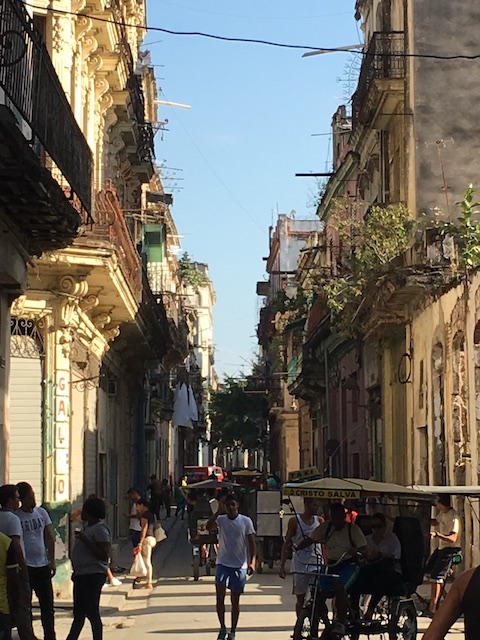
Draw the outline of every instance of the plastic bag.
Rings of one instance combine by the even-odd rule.
[[[155,526],[154,532],[154,536],[157,542],[158,543],[159,543],[166,539],[167,535],[165,531],[162,526],[158,523]]]
[[[134,561],[131,567],[130,571],[130,575],[137,577],[145,577],[147,574],[147,568],[144,560],[141,553],[137,553],[135,556]]]

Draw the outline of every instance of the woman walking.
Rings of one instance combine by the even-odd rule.
[[[154,534],[155,517],[149,509],[149,503],[143,499],[137,501],[137,513],[140,517],[141,529],[140,541],[138,546],[134,552],[141,552],[143,558],[147,569],[146,582],[141,588],[152,588],[153,570],[152,562],[151,558],[153,549],[156,545],[156,541]],[[138,583],[141,579],[137,578],[134,583]]]
[[[83,529],[75,530],[75,541],[72,551],[71,559],[73,567],[73,574],[72,579],[74,584],[73,595],[74,602],[73,609],[74,620],[66,640],[77,640],[83,628],[86,618],[91,622],[93,640],[103,640],[103,628],[100,616],[99,606],[101,590],[106,578],[111,544],[111,533],[106,524],[101,521],[106,517],[104,501],[98,498],[91,497],[86,500],[83,506],[81,518],[86,524]]]

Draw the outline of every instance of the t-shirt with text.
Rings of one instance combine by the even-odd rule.
[[[255,530],[252,521],[249,517],[239,514],[232,520],[226,514],[218,515],[217,522],[219,533],[219,546],[217,562],[225,566],[233,568],[246,568],[248,564],[248,543],[247,539],[248,535],[255,534]]]
[[[44,536],[46,527],[52,523],[49,515],[45,509],[41,507],[35,507],[31,513],[24,511],[20,509],[15,512],[21,523],[24,544],[26,564],[31,567],[43,567],[49,564]]]

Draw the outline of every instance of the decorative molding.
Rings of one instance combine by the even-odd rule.
[[[86,60],[88,69],[88,74],[90,78],[94,78],[95,74],[100,70],[103,64],[103,60],[102,60],[101,56],[95,53],[91,53]]]
[[[84,279],[77,279],[70,275],[66,275],[61,278],[60,283],[60,291],[65,294],[73,296],[77,298],[82,298],[86,296],[88,292],[88,282]]]
[[[111,320],[111,318],[109,314],[105,312],[92,316],[92,321],[94,325],[97,330],[103,330],[106,325],[110,324]]]
[[[87,295],[81,300],[79,305],[83,312],[87,312],[96,307],[99,305],[99,299],[96,295],[92,294],[88,294],[90,295]]]
[[[107,342],[109,342],[115,339],[120,333],[120,329],[119,325],[112,325],[102,332],[104,337]]]
[[[90,44],[97,41],[95,39],[91,34],[93,27],[93,20],[85,15],[75,17],[75,34],[78,42],[85,46],[87,40],[93,41]]]

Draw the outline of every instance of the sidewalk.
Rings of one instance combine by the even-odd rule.
[[[114,576],[122,580],[122,584],[118,586],[105,586],[102,590],[100,605],[102,616],[114,615],[121,609],[127,599],[135,595],[136,600],[141,597],[148,598],[150,590],[134,589],[133,584],[134,578],[128,575],[133,559],[132,546],[129,538],[119,538],[112,542],[120,547],[117,560],[118,566],[124,568],[123,572],[114,572]],[[171,552],[175,543],[175,536],[170,536],[169,532],[173,533],[176,528],[180,526],[180,521],[173,516],[168,519],[164,518],[159,521],[167,534],[167,539],[154,548],[152,559],[156,568],[160,569]],[[73,599],[56,599],[55,604],[55,614],[57,618],[65,617],[72,618]],[[33,620],[40,619],[40,614],[37,598],[33,594]]]

